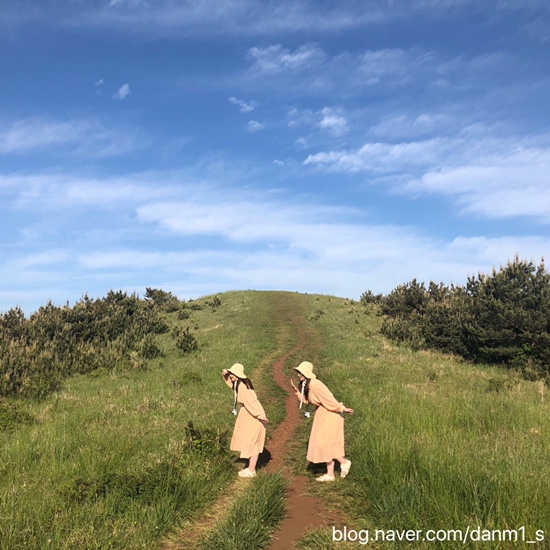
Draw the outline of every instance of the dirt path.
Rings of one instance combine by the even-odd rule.
[[[292,366],[296,366],[299,362],[295,356],[306,346],[307,337],[304,317],[288,316],[288,321],[295,327],[297,342],[294,348],[275,363],[273,375],[276,383],[287,392],[286,405],[286,417],[273,433],[270,443],[270,450],[272,459],[265,469],[269,471],[282,470],[289,483],[287,494],[287,512],[276,533],[268,550],[288,550],[293,548],[293,543],[300,539],[307,531],[327,525],[342,524],[343,520],[336,512],[328,510],[323,499],[305,494],[306,488],[309,479],[306,475],[294,476],[284,465],[284,459],[288,442],[292,439],[294,432],[300,421],[300,414],[296,398],[289,390],[289,380],[285,370],[287,362]],[[304,455],[304,471],[307,464]]]
[[[336,512],[328,510],[323,499],[305,494],[310,478],[305,475],[293,475],[285,465],[285,457],[288,452],[288,443],[293,440],[294,433],[301,420],[297,399],[289,390],[289,379],[291,368],[310,357],[317,346],[317,334],[309,327],[304,315],[296,308],[300,307],[291,293],[268,293],[266,299],[270,315],[274,316],[281,330],[278,337],[280,354],[286,349],[292,348],[278,359],[270,371],[272,363],[266,364],[265,376],[273,376],[274,380],[288,394],[285,401],[286,415],[284,419],[272,433],[267,446],[271,459],[264,469],[269,472],[281,471],[288,481],[287,500],[287,511],[267,550],[291,550],[296,542],[309,530],[324,526],[340,525],[345,522]],[[241,480],[235,479],[233,484],[208,511],[208,516],[213,521],[203,521],[191,524],[162,545],[162,550],[177,550],[196,547],[213,522],[218,521],[226,514],[231,504],[246,487]],[[304,449],[303,468],[305,473],[307,465]]]

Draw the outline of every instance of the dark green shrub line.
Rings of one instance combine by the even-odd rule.
[[[63,380],[68,376],[118,368],[143,368],[148,360],[163,355],[154,336],[169,331],[166,313],[178,312],[178,318],[187,316],[187,303],[164,291],[148,288],[144,299],[118,291],[110,291],[106,297],[94,300],[85,296],[73,306],[56,307],[50,302],[27,319],[20,308],[16,307],[0,315],[0,396],[44,397],[59,388]],[[197,340],[188,330],[178,332],[176,346],[184,353],[190,353],[198,348]]]
[[[417,349],[424,347],[450,352],[472,361],[500,365],[521,370],[528,379],[550,377],[550,277],[542,262],[538,267],[532,262],[521,261],[517,257],[504,267],[489,274],[480,274],[469,278],[465,286],[447,286],[431,282],[427,288],[416,280],[399,286],[386,296],[376,298],[369,291],[362,296],[361,301],[364,305],[379,303],[381,313],[386,317],[381,330],[387,336],[397,341],[408,343]]]

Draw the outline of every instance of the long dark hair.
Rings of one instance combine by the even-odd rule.
[[[236,390],[238,393],[238,389],[241,382],[245,384],[245,386],[249,389],[254,390],[253,384],[249,378],[242,378],[244,379],[238,378],[236,382],[235,388],[235,392]]]
[[[306,400],[309,401],[309,393],[310,379],[306,378],[304,381],[300,381],[299,383],[300,387],[300,391],[303,391],[303,394]]]

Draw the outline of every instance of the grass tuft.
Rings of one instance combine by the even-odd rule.
[[[271,536],[276,526],[284,515],[286,486],[283,477],[278,473],[271,474],[259,473],[257,477],[250,480],[250,487],[232,505],[228,515],[204,540],[201,547],[205,550],[210,550],[214,548],[218,550],[251,550],[267,547],[271,540]]]

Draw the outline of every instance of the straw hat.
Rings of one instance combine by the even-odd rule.
[[[302,362],[299,366],[294,369],[305,377],[309,379],[316,379],[316,375],[313,372],[313,366],[310,362],[304,361],[306,362]]]
[[[243,379],[247,378],[247,377],[244,372],[244,367],[242,364],[236,363],[229,370],[228,368],[228,372],[232,374],[241,379]]]

